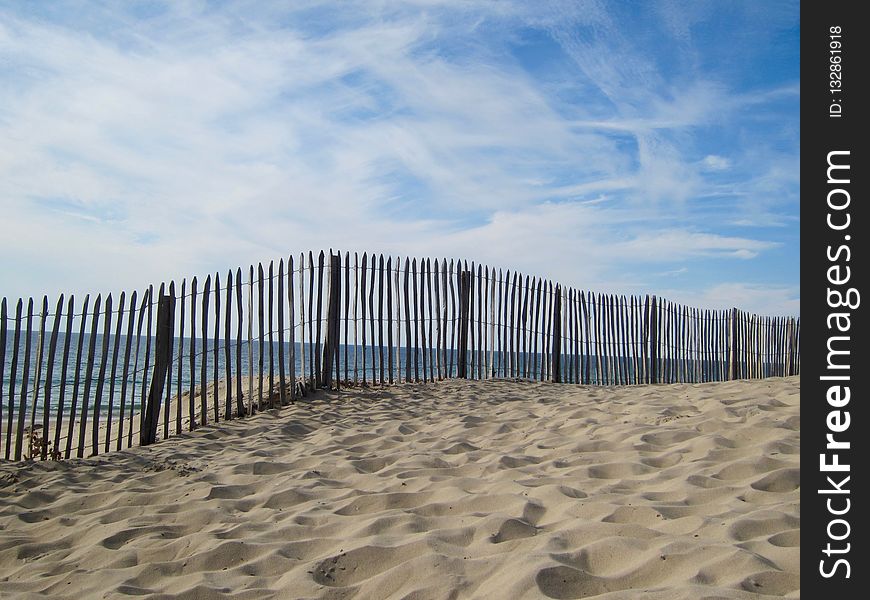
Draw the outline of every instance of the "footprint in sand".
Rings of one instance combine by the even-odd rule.
[[[491,538],[492,543],[496,544],[513,540],[531,537],[537,534],[538,530],[535,526],[518,519],[507,519],[502,523],[497,532]]]

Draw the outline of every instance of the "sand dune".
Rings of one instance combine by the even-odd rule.
[[[608,388],[502,381],[441,383],[315,394],[288,408],[186,434],[156,445],[84,460],[0,465],[0,595],[20,597],[94,598],[123,596],[199,598],[386,598],[411,600],[469,598],[717,599],[799,597],[799,377],[748,382]]]

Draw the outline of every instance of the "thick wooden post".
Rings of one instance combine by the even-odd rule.
[[[329,273],[327,293],[327,311],[326,330],[322,364],[323,369],[322,380],[323,387],[328,388],[333,384],[333,374],[332,369],[335,365],[335,383],[339,386],[339,351],[338,347],[340,319],[341,271],[340,254],[333,254],[330,250],[329,265]]]
[[[163,390],[168,370],[171,364],[172,340],[174,333],[174,308],[175,300],[173,296],[161,295],[158,306],[156,340],[155,362],[151,385],[144,416],[144,424],[140,433],[140,445],[144,446],[153,444],[156,440],[159,413]]]
[[[562,337],[562,289],[560,284],[557,284],[555,289],[553,315],[552,362],[552,381],[556,383],[560,383],[562,378],[561,369]]]
[[[460,319],[458,365],[458,378],[468,378],[467,354],[468,346],[469,310],[471,274],[467,271],[462,271],[460,279]]]

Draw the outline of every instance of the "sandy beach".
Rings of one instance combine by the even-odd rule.
[[[697,600],[799,597],[800,378],[792,377],[719,383],[618,387],[595,387],[507,381],[457,381],[316,393],[291,406],[174,437],[158,444],[88,459],[0,465],[0,597],[66,598],[165,597],[441,599],[562,598]]]

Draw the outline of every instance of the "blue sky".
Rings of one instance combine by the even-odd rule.
[[[0,296],[118,291],[321,248],[469,258],[601,292],[652,293],[705,308],[738,307],[768,314],[799,314],[799,2],[716,1],[606,2],[498,2],[440,0],[305,2],[0,2]]]

